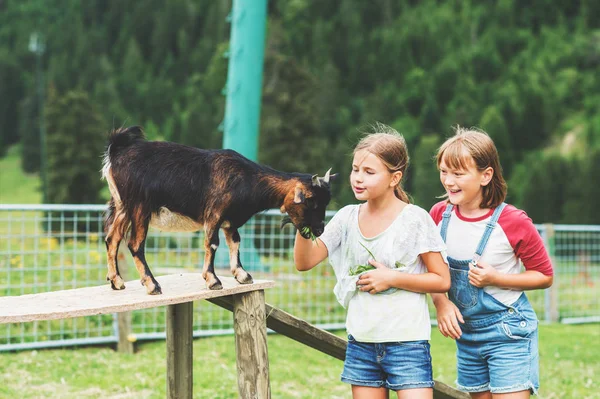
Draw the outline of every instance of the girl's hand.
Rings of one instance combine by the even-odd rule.
[[[476,267],[470,267],[468,274],[469,281],[474,287],[482,288],[486,286],[497,285],[496,281],[499,274],[497,270],[491,266],[487,264],[482,262],[478,262]]]
[[[458,322],[464,323],[464,320],[458,308],[450,301],[446,299],[436,307],[437,313],[438,328],[442,335],[454,339],[458,339],[463,334]]]
[[[389,273],[396,273],[384,265],[374,260],[369,260],[369,264],[375,267],[376,269],[360,275],[357,284],[359,290],[373,294],[381,292],[391,287],[389,282],[392,275]]]

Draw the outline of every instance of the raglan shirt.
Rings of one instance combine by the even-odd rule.
[[[428,271],[419,254],[429,252],[441,252],[445,261],[445,246],[429,214],[422,208],[409,203],[385,231],[372,238],[365,238],[360,231],[358,221],[360,205],[349,205],[338,211],[327,225],[324,232],[319,238],[327,248],[329,261],[333,268],[337,281],[334,290],[337,299],[347,310],[346,326],[348,333],[360,342],[370,342],[375,343],[429,340],[431,331],[429,313],[425,294],[398,289],[392,289],[386,292],[372,294],[358,290],[356,283],[359,276],[350,276],[350,269],[360,265],[365,265],[372,257],[365,248],[369,249],[377,261],[400,273],[420,274]]]
[[[552,265],[542,239],[532,221],[525,212],[511,205],[507,205],[502,212],[482,255],[480,260],[492,266],[499,272],[505,274],[516,274],[521,273],[521,262],[525,270],[534,270],[548,276],[554,275]],[[448,257],[458,260],[467,260],[472,258],[484,233],[486,225],[490,220],[494,210],[490,210],[487,214],[476,218],[468,218],[460,214],[459,208],[455,206],[452,210],[447,231],[446,241]],[[499,301],[508,306],[514,303],[521,294],[521,290],[499,288],[494,286],[486,286],[483,290]],[[442,217],[448,204],[445,200],[432,206],[430,213],[440,232],[442,223]]]

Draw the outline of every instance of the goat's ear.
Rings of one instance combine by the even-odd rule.
[[[321,181],[317,174],[316,174],[312,176],[312,185],[315,186],[321,186]]]
[[[304,194],[301,188],[302,187],[296,186],[295,188],[294,203],[299,204],[304,202],[305,198]]]

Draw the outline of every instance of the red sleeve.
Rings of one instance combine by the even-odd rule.
[[[430,212],[429,212],[436,225],[439,225],[442,219],[444,211],[445,211],[447,205],[447,201],[441,201],[432,206]]]
[[[548,276],[553,275],[553,269],[551,261],[540,235],[532,221],[524,211],[518,209],[511,205],[508,205],[503,212],[498,222],[504,231],[513,249],[515,254],[522,262],[526,270],[534,270]]]

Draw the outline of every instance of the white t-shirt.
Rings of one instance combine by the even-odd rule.
[[[333,267],[337,281],[334,291],[338,300],[347,310],[346,329],[357,341],[378,343],[423,340],[429,340],[431,331],[429,313],[425,294],[397,289],[390,293],[372,294],[358,290],[356,284],[358,276],[349,276],[350,269],[367,263],[371,257],[361,243],[372,253],[377,261],[399,272],[413,274],[420,274],[428,272],[419,255],[428,252],[441,252],[445,260],[445,246],[433,221],[425,210],[409,203],[387,229],[373,238],[365,238],[360,231],[358,221],[360,205],[350,205],[339,210],[327,225],[320,239],[328,249],[329,261]]]

